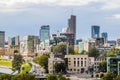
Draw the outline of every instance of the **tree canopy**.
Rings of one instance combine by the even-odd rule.
[[[40,66],[45,67],[43,68],[47,71],[45,72],[48,72],[48,60],[49,56],[44,54],[45,55],[39,56],[36,57],[36,61]]]
[[[51,76],[50,74],[47,78],[47,80],[58,80],[56,75],[52,74]]]
[[[12,69],[14,70],[18,70],[19,73],[20,71],[20,69],[22,65],[24,60],[23,59],[22,55],[18,54],[14,54],[14,57],[12,63]]]
[[[68,54],[66,53],[67,49],[67,44],[64,42],[62,42],[57,45],[53,47],[53,53],[62,53],[64,55]],[[74,52],[74,51],[73,47],[69,45],[68,48],[69,54],[73,54]]]
[[[90,48],[88,52],[88,56],[91,57],[98,57],[99,55],[99,51],[95,48]]]
[[[66,67],[65,63],[55,63],[54,68],[55,68],[55,72],[58,73],[66,73]]]
[[[99,66],[99,70],[102,72],[106,72],[107,70],[107,63],[108,62],[104,61],[102,62],[101,62]]]

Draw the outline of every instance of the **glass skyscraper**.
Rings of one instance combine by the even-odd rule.
[[[42,42],[46,40],[49,40],[50,38],[50,29],[49,25],[43,25],[42,27],[41,25],[40,32],[40,41]]]
[[[4,31],[0,31],[0,47],[3,48],[5,44],[5,32]]]
[[[104,42],[107,43],[108,37],[108,36],[107,32],[102,32],[104,33],[101,33],[102,38],[104,38]]]
[[[96,39],[100,37],[100,26],[95,25],[91,27],[91,37],[94,39]]]

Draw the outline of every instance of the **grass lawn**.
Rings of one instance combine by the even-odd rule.
[[[22,74],[30,73],[28,72],[30,71],[32,66],[28,63],[26,63],[22,65],[21,75]]]
[[[0,66],[3,66],[11,68],[12,66],[12,62],[10,61],[6,61],[0,60]]]

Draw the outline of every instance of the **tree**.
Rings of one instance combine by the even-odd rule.
[[[22,55],[18,54],[14,54],[14,58],[12,62],[12,69],[14,70],[18,70],[19,73],[20,71],[21,65],[22,65],[24,60],[23,59]]]
[[[107,70],[107,63],[108,62],[104,61],[100,63],[99,66],[99,70],[102,72],[106,72]]]
[[[108,52],[107,55],[107,57],[116,57],[116,53],[112,52]]]
[[[37,80],[34,75],[30,74],[21,74],[23,75],[18,75],[13,77],[12,80]]]
[[[116,75],[111,72],[109,72],[101,79],[104,80],[114,80],[116,77]]]
[[[61,54],[66,55],[67,48],[67,44],[64,42],[62,42],[57,45],[53,47],[53,53],[63,53]],[[74,53],[74,50],[72,46],[68,46],[69,53],[72,54]]]
[[[51,76],[50,74],[47,78],[47,80],[58,80],[56,75],[52,74]]]
[[[44,67],[44,68],[47,74],[48,72],[48,60],[49,56],[44,54],[44,55],[36,57],[36,61],[40,66]]]
[[[88,52],[88,56],[91,57],[98,57],[99,55],[99,51],[95,48],[90,48]]]
[[[0,76],[0,80],[11,80],[12,76],[8,74],[1,74]]]
[[[55,63],[54,68],[55,68],[55,72],[58,73],[66,73],[66,65],[63,63]]]

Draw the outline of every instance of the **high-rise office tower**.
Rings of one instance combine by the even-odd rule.
[[[10,38],[9,36],[8,40],[8,44],[9,48],[11,46],[18,46],[19,44],[19,36],[15,36],[17,37],[15,37]]]
[[[46,40],[49,40],[50,38],[50,29],[49,25],[45,25],[41,26],[39,34],[40,34],[40,41],[42,41],[42,42]]]
[[[5,42],[5,32],[4,31],[0,31],[0,48],[4,48]]]
[[[100,38],[100,26],[95,25],[91,27],[91,37],[94,39]]]
[[[66,33],[70,33],[73,34],[74,43],[75,45],[76,37],[76,16],[75,15],[71,15],[70,19],[68,19],[68,27]]]
[[[104,33],[101,33],[102,38],[103,38],[105,43],[107,43],[108,39],[108,35],[107,32],[102,32]]]

